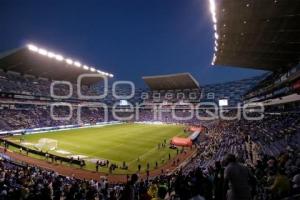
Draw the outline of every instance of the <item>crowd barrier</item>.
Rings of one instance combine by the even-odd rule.
[[[29,148],[26,147],[15,143],[4,139],[2,138],[0,138],[0,142],[3,146],[5,143],[6,148],[8,148],[10,146],[14,147],[18,149],[22,149],[22,152],[26,152],[45,157],[46,159],[46,154],[49,159],[53,159],[53,161],[64,162],[66,162],[72,164],[80,165],[82,160],[75,158],[72,159],[70,158],[60,156],[45,152],[36,150]],[[83,160],[83,165],[85,165],[84,161]]]

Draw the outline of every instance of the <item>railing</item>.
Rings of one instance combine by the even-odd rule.
[[[58,161],[63,162],[69,163],[72,164],[80,165],[83,160],[83,165],[85,165],[85,164],[84,160],[77,159],[64,157],[56,155],[46,152],[36,150],[20,145],[5,139],[1,138],[0,139],[0,143],[5,145],[5,149],[6,148],[10,146],[14,147],[18,149],[22,149],[22,151],[23,151],[40,156],[47,158],[53,159],[54,162]]]

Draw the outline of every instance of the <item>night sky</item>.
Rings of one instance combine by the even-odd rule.
[[[72,0],[68,1],[56,0],[0,0],[0,52],[5,51],[31,43],[79,60],[84,63],[114,74],[116,80],[132,80],[140,86],[144,86],[141,77],[145,75],[155,75],[171,73],[189,72],[195,76],[201,84],[215,83],[240,79],[260,74],[264,71],[248,70],[230,67],[210,67],[213,54],[213,29],[208,0],[85,0],[80,1]]]

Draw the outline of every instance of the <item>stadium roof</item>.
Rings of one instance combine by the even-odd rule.
[[[23,74],[27,74],[35,76],[40,77],[48,78],[53,80],[57,80],[76,81],[78,76],[82,74],[92,74],[104,76],[109,77],[113,77],[113,75],[96,69],[96,68],[82,64],[78,61],[70,58],[66,58],[62,55],[52,52],[46,50],[33,45],[28,45],[25,47],[19,48],[0,54],[0,69],[7,71],[14,71]],[[92,83],[102,78],[86,78],[85,83]]]
[[[275,71],[280,71],[291,68],[299,63],[300,55],[300,0],[250,0],[241,1],[229,0],[210,0],[210,7],[214,24],[215,38],[215,53],[213,59],[212,65],[224,65]]]
[[[142,77],[145,82],[149,87],[152,90],[165,90],[184,89],[188,89],[199,88],[199,84],[195,79],[190,73],[180,73],[178,74],[156,75],[157,76],[146,76]]]

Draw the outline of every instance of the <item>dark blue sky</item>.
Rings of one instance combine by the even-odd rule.
[[[28,43],[32,43],[77,59],[86,64],[95,66],[101,70],[113,73],[118,80],[132,80],[142,86],[141,76],[171,73],[188,72],[192,73],[198,80],[202,84],[214,83],[240,79],[253,76],[261,73],[261,71],[249,70],[226,67],[210,67],[213,54],[213,29],[209,9],[208,0],[85,0],[80,1],[72,0],[68,1],[56,0],[0,0],[0,51],[4,51],[24,45]]]

